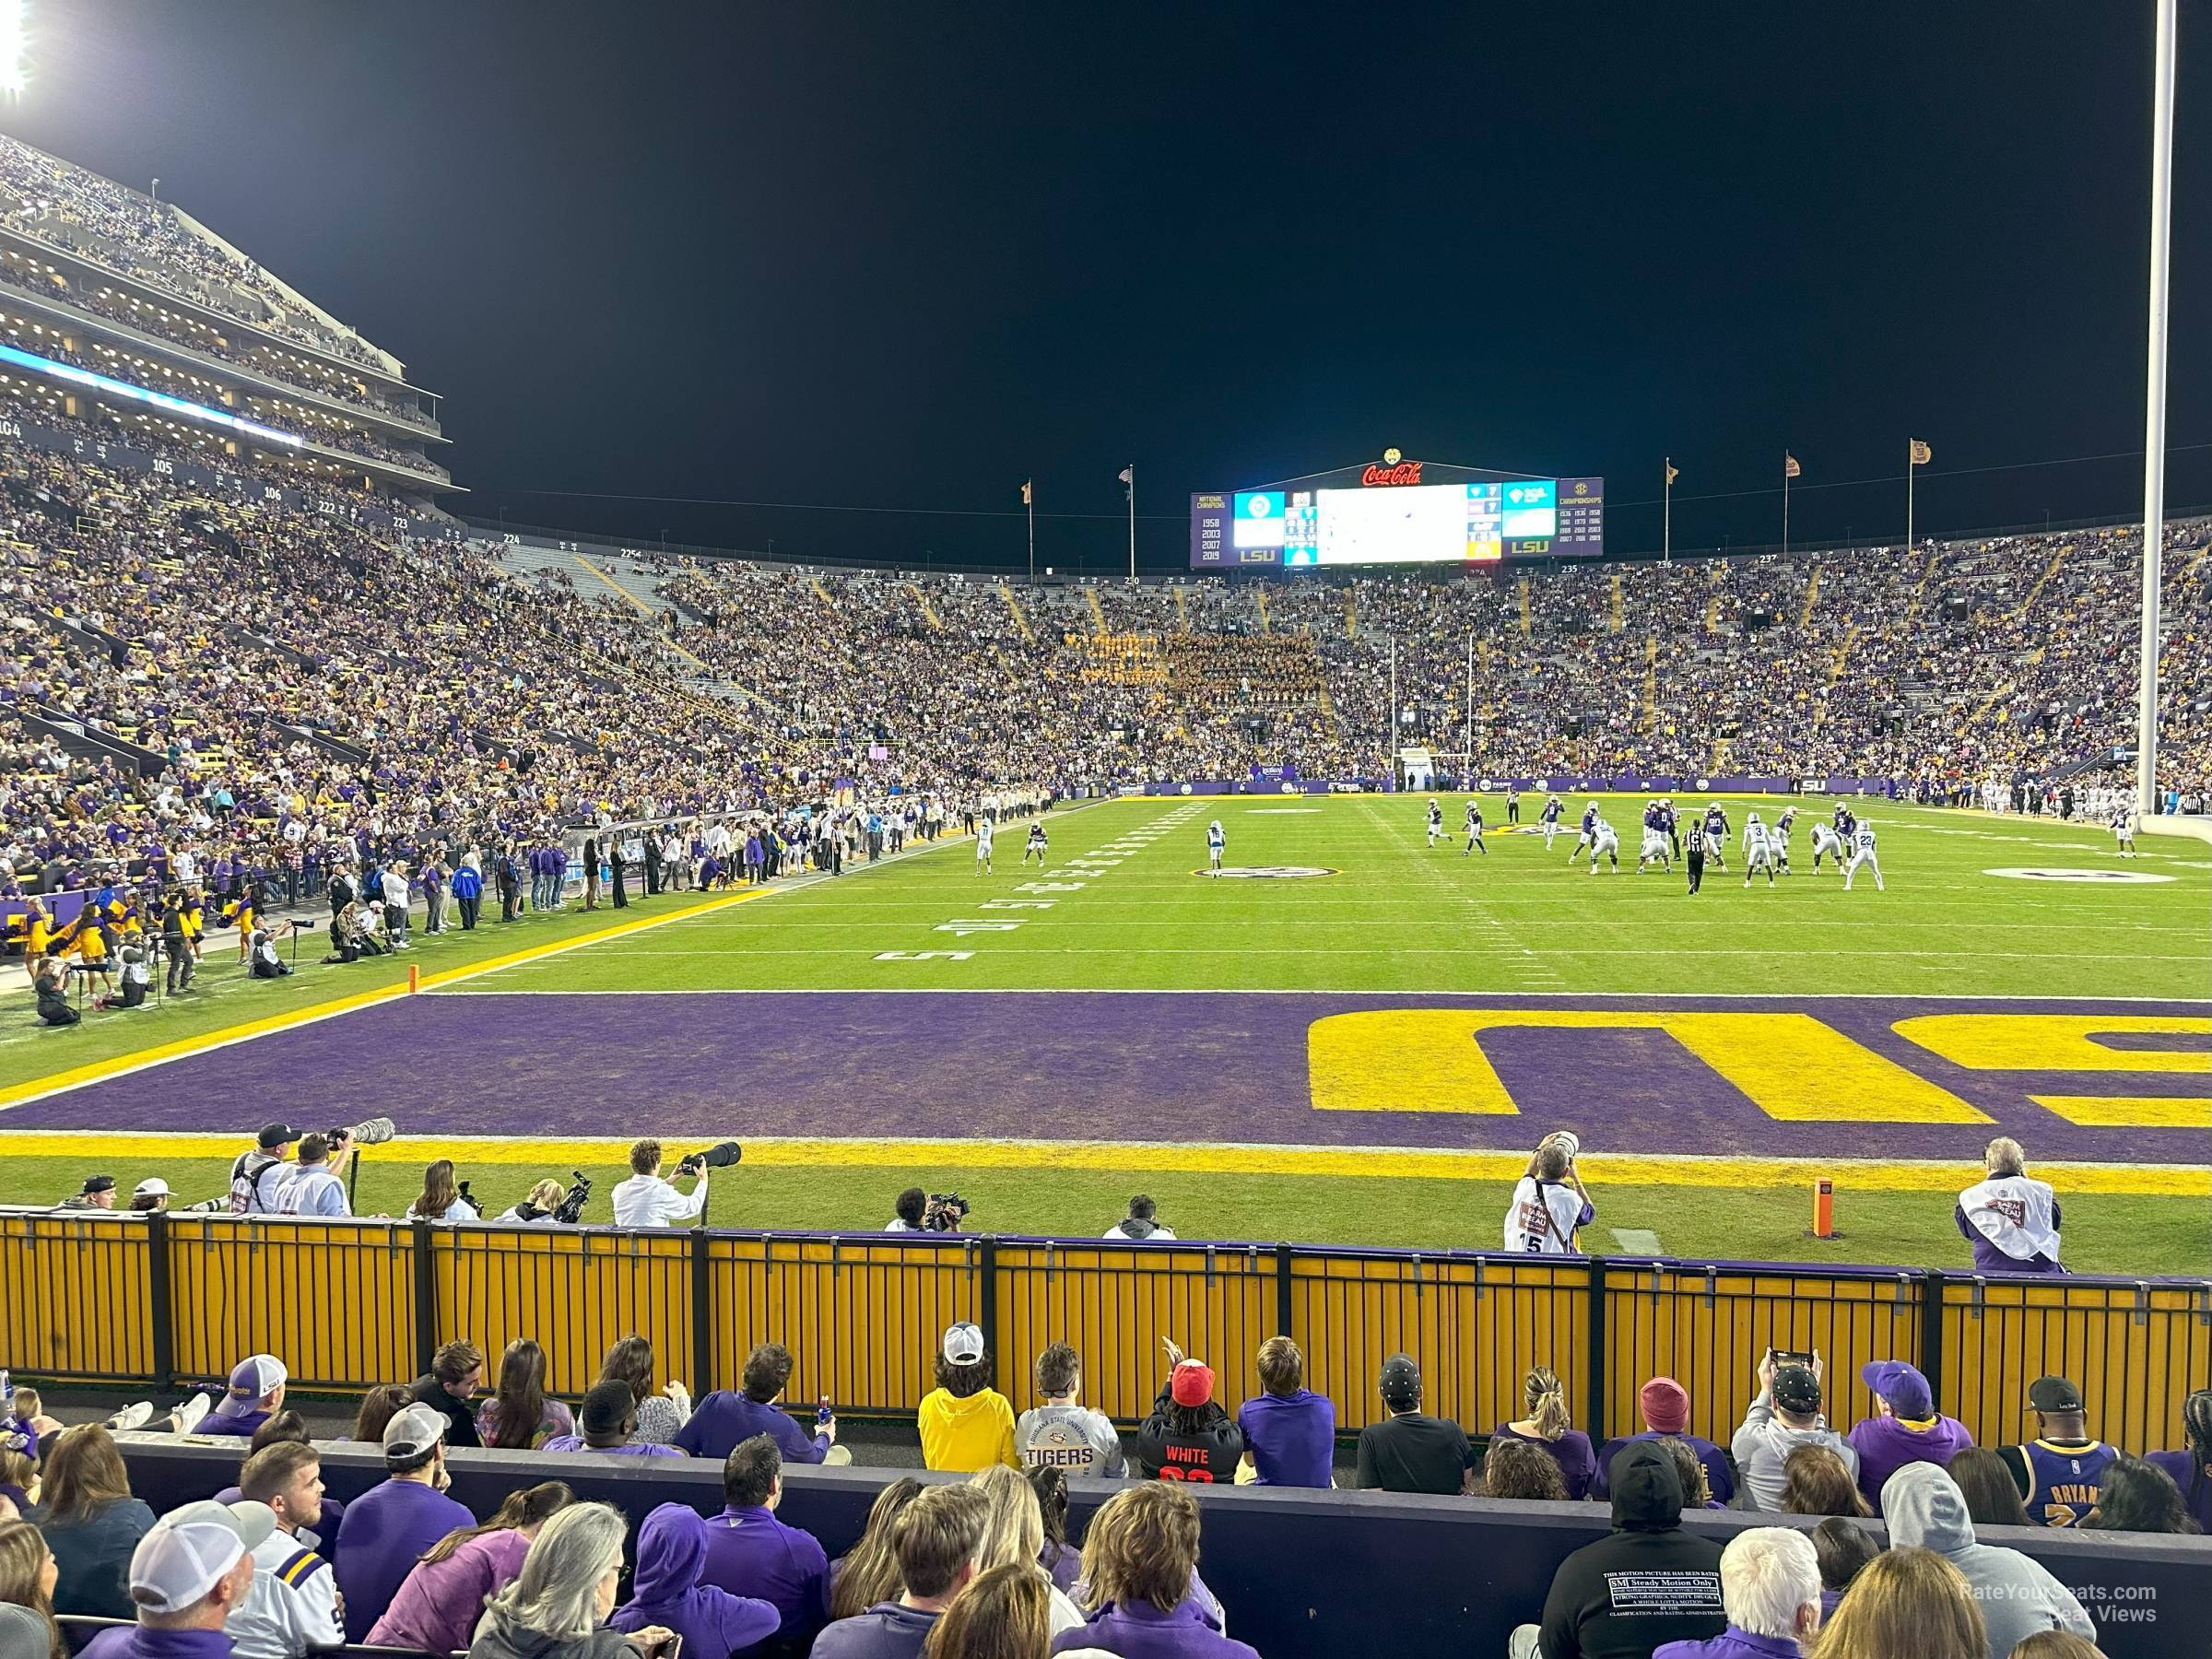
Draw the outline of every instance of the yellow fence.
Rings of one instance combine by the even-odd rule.
[[[1147,1414],[1164,1374],[1165,1339],[1214,1365],[1225,1404],[1256,1394],[1255,1349],[1280,1331],[1307,1353],[1307,1384],[1335,1400],[1340,1428],[1356,1429],[1379,1414],[1373,1382],[1385,1357],[1405,1351],[1421,1365],[1430,1406],[1479,1432],[1522,1414],[1525,1371],[1549,1365],[1594,1437],[1637,1430],[1637,1389],[1653,1373],[1677,1377],[1691,1394],[1693,1431],[1724,1440],[1756,1391],[1755,1367],[1767,1347],[1818,1353],[1827,1366],[1831,1417],[1846,1421],[1870,1408],[1856,1371],[1870,1359],[1911,1359],[1936,1381],[1939,1403],[1986,1444],[2024,1438],[2028,1384],[2046,1371],[2070,1376],[2086,1393],[2097,1433],[2131,1449],[2177,1443],[2183,1398],[2212,1380],[2212,1282],[1951,1277],[1938,1273],[1301,1249],[1285,1245],[1146,1244],[868,1234],[858,1238],[615,1230],[0,1213],[0,1360],[23,1378],[175,1384],[218,1381],[246,1353],[279,1354],[300,1389],[347,1392],[418,1375],[441,1342],[465,1335],[490,1355],[524,1334],[547,1348],[551,1390],[572,1400],[593,1382],[606,1348],[633,1331],[653,1343],[660,1378],[683,1377],[695,1394],[735,1384],[754,1345],[780,1341],[795,1355],[794,1399],[826,1395],[843,1412],[907,1415],[930,1386],[942,1330],[959,1319],[983,1326],[1017,1410],[1035,1402],[1029,1365],[1049,1342],[1069,1341],[1082,1356],[1086,1401],[1124,1422]]]

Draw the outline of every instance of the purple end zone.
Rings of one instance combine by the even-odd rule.
[[[269,1115],[268,1101],[327,1099],[332,1112],[388,1112],[418,1135],[707,1135],[1235,1142],[1519,1149],[1538,1128],[1571,1123],[1598,1149],[1770,1157],[1973,1158],[1993,1133],[2017,1134],[2039,1159],[2200,1163],[2207,1157],[2202,1130],[2077,1126],[2032,1102],[2031,1094],[2204,1095],[2204,1075],[1973,1072],[1950,1065],[1897,1036],[1890,1025],[1910,1014],[2098,1012],[2084,1001],[1972,1002],[1941,998],[1749,999],[989,992],[482,995],[436,994],[403,999],[103,1081],[0,1113],[1,1129],[249,1131]],[[1330,1014],[1424,1008],[1803,1011],[1980,1108],[1994,1124],[1777,1122],[1660,1030],[1497,1029],[1482,1042],[1521,1115],[1313,1110],[1307,1074],[1307,1029]],[[2205,1003],[2109,1004],[2114,1015],[2205,1014]]]

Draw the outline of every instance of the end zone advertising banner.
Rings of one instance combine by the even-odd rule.
[[[1471,566],[1536,558],[1586,558],[1603,554],[1603,478],[1439,479],[1437,473],[1464,474],[1465,470],[1404,462],[1322,475],[1341,484],[1194,493],[1191,499],[1191,567],[1194,569],[1258,569],[1403,564]]]

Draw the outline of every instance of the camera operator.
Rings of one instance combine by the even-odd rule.
[[[354,1148],[352,1134],[341,1129],[331,1135],[312,1132],[300,1139],[297,1161],[276,1188],[276,1213],[280,1215],[343,1218],[351,1215],[342,1171]]]
[[[258,1135],[256,1147],[235,1159],[230,1173],[229,1214],[262,1215],[276,1213],[278,1191],[290,1171],[286,1157],[287,1148],[300,1139],[300,1133],[286,1124],[275,1122],[263,1127]]]
[[[274,936],[268,930],[257,928],[253,931],[250,961],[250,973],[255,979],[270,979],[290,975],[291,970],[277,952]]]
[[[151,972],[146,962],[144,950],[136,945],[124,945],[120,953],[121,989],[119,993],[101,996],[96,1002],[96,1006],[106,1008],[135,1009],[143,1006],[147,998],[151,981]]]
[[[923,1231],[923,1223],[927,1205],[927,1194],[922,1187],[911,1187],[902,1191],[896,1199],[894,1218],[883,1229],[887,1232]]]
[[[162,916],[160,940],[162,952],[166,959],[166,991],[172,994],[189,987],[194,971],[194,959],[188,935],[183,895],[172,891],[165,903]]]
[[[69,1002],[67,993],[69,972],[67,963],[59,956],[49,956],[39,960],[32,969],[32,982],[36,996],[36,1011],[41,1021],[49,1026],[66,1027],[79,1023],[81,1017]]]
[[[495,1221],[543,1225],[557,1223],[565,1194],[561,1182],[547,1177],[535,1184],[523,1201],[494,1218]]]
[[[661,1176],[663,1151],[660,1141],[651,1138],[639,1140],[630,1150],[631,1176],[616,1185],[611,1195],[617,1226],[671,1225],[691,1221],[702,1215],[708,1194],[709,1176],[705,1167],[678,1166],[677,1174],[696,1174],[696,1185],[688,1198]]]

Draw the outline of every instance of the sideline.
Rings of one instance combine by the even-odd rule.
[[[746,1137],[746,1168],[937,1168],[1278,1175],[1512,1182],[1526,1172],[1526,1153],[1358,1147],[1326,1147],[1281,1144],[1017,1140],[947,1137]],[[1971,1171],[1960,1161],[1591,1154],[1585,1161],[1591,1179],[1618,1184],[1681,1187],[1778,1188],[1829,1174],[1845,1190],[1958,1194]],[[448,1157],[457,1163],[549,1166],[584,1162],[623,1163],[632,1140],[581,1137],[405,1137],[409,1160]],[[2069,1194],[2203,1197],[2212,1166],[2041,1162],[2036,1167]],[[240,1135],[101,1132],[102,1154],[122,1159],[229,1159],[241,1149]],[[88,1132],[74,1130],[0,1131],[0,1156],[83,1159]]]
[[[124,1077],[181,1058],[248,1041],[259,1037],[335,1018],[408,994],[405,982],[310,1005],[0,1088],[0,1113],[94,1082]],[[715,913],[744,903],[801,890],[835,877],[815,871],[783,886],[758,888],[729,894],[664,914],[641,918],[569,938],[547,942],[420,978],[421,991],[441,990],[511,968],[652,929]],[[970,839],[966,832],[950,829],[935,841],[846,871],[855,876],[922,856]],[[1053,807],[1054,817],[1070,816],[1100,802],[1081,799]]]

